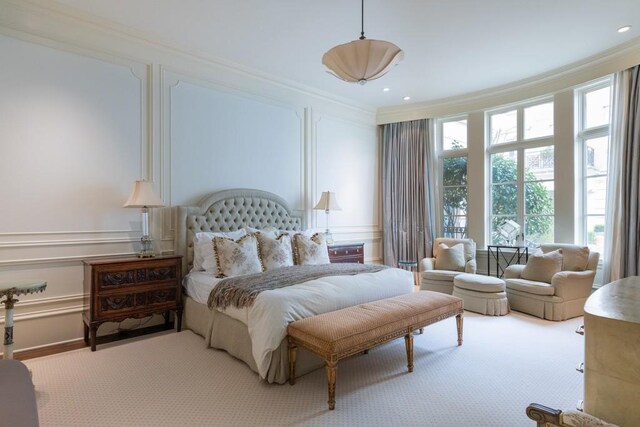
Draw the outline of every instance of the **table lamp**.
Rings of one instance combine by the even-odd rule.
[[[141,258],[155,257],[152,246],[152,241],[149,235],[148,213],[150,207],[163,207],[164,205],[160,198],[157,197],[153,190],[151,183],[146,180],[135,181],[131,194],[123,206],[123,207],[138,208],[142,208],[142,226],[141,249],[137,256]]]
[[[326,227],[325,236],[327,244],[333,244],[333,240],[329,228],[329,215],[330,211],[338,211],[342,210],[338,204],[334,192],[327,191],[322,193],[320,200],[313,209],[316,210],[324,210],[326,214]]]

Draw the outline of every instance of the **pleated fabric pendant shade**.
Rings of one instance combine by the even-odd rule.
[[[364,0],[361,0],[361,17],[362,27],[359,39],[343,44],[337,45],[325,53],[322,58],[322,63],[326,66],[329,73],[345,81],[355,83],[364,84],[368,81],[379,78],[388,72],[392,66],[397,65],[404,57],[403,51],[393,43],[381,40],[367,39],[364,35]]]
[[[330,73],[343,80],[349,82],[356,82],[362,84],[380,77],[387,73],[392,66],[396,65],[403,59],[404,55],[403,51],[396,45],[386,41],[371,39],[360,39],[336,46],[323,55],[322,62],[328,69]]]

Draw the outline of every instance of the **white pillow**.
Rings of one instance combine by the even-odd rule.
[[[282,234],[277,237],[275,237],[269,233],[259,232],[255,234],[258,239],[260,258],[265,271],[271,270],[287,266],[291,266],[294,265],[293,258],[293,253],[291,241],[291,237],[287,234]]]
[[[537,253],[529,257],[528,261],[521,274],[521,278],[528,280],[540,282],[551,283],[552,276],[561,271],[563,258],[561,249],[559,249],[545,254]]]
[[[443,243],[438,244],[438,255],[436,259],[434,268],[437,270],[464,271],[466,264],[464,250],[464,243],[459,243],[449,247]]]
[[[194,235],[194,257],[193,270],[196,271],[205,270],[217,274],[217,266],[212,241],[214,237],[225,237],[236,240],[247,234],[243,228],[239,230],[230,232],[199,232]]]
[[[330,263],[327,244],[324,235],[325,234],[317,233],[310,237],[308,237],[301,233],[294,234],[293,247],[296,265],[315,265],[328,264]]]
[[[257,239],[255,235],[245,235],[236,241],[225,237],[214,237],[213,243],[218,269],[217,277],[229,277],[262,272],[263,268],[259,258],[258,243]]]

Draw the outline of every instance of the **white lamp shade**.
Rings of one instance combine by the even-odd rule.
[[[163,207],[164,205],[162,201],[154,192],[151,183],[147,181],[135,181],[133,187],[131,194],[123,206],[124,207],[140,208],[147,207]]]
[[[322,193],[320,200],[314,208],[314,210],[337,211],[342,210],[336,201],[335,192],[331,192],[327,191]]]
[[[360,39],[336,46],[328,51],[323,55],[322,62],[328,69],[329,72],[339,78],[348,82],[357,82],[363,84],[367,81],[376,79],[386,74],[393,65],[397,65],[404,57],[403,51],[397,46],[390,42],[372,39]]]

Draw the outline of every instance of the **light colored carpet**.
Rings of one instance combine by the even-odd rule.
[[[369,354],[341,361],[338,367],[335,411],[328,411],[325,373],[322,369],[299,378],[296,385],[271,385],[263,382],[241,362],[220,351],[204,348],[203,339],[188,331],[151,336],[131,342],[121,341],[110,346],[100,346],[94,354],[87,349],[26,361],[27,366],[33,370],[41,426],[232,426],[306,425],[321,426],[535,426],[525,415],[526,405],[535,402],[562,409],[573,409],[582,395],[583,377],[574,369],[583,358],[583,337],[573,333],[583,318],[560,322],[550,322],[513,312],[507,316],[494,317],[465,313],[464,344],[456,347],[455,319],[451,318],[426,328],[424,335],[414,337],[415,372],[407,373],[403,338],[371,350]]]

